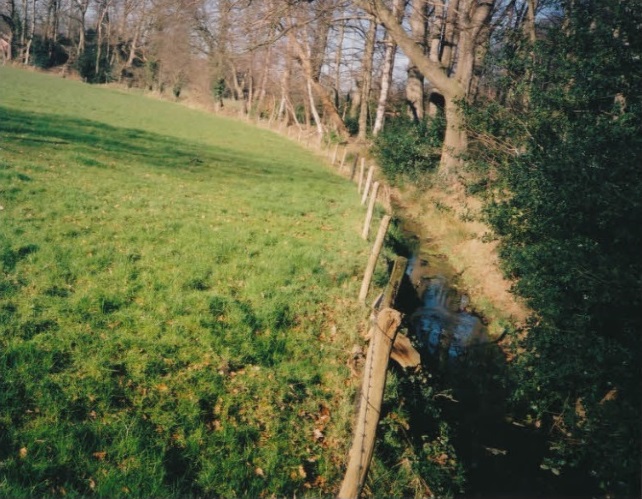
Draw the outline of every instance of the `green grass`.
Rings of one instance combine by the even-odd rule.
[[[355,187],[331,173],[307,152],[272,133],[168,103],[6,67],[0,69],[0,459],[0,496],[84,495],[161,497],[194,495],[235,496],[327,494],[336,487],[349,441],[351,394],[345,392],[349,373],[345,361],[357,331],[358,308],[354,303],[368,247],[359,237],[361,217]],[[314,438],[314,428],[323,430],[325,439]]]

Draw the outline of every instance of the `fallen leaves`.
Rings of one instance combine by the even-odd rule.
[[[600,406],[609,401],[615,400],[617,397],[618,393],[616,388],[613,388],[604,396],[600,402]]]

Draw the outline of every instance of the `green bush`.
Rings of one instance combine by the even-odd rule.
[[[359,122],[358,117],[353,117],[347,116],[344,121],[346,128],[351,136],[355,136],[358,134],[359,130]]]
[[[112,68],[108,55],[108,46],[103,44],[100,55],[99,61],[100,65],[97,69],[96,62],[98,54],[98,49],[97,45],[88,43],[84,51],[78,57],[76,64],[78,70],[83,79],[89,83],[106,83],[113,80],[111,72]]]
[[[494,177],[485,210],[488,222],[500,238],[499,251],[505,272],[514,282],[513,291],[527,300],[534,313],[520,344],[521,351],[511,366],[514,377],[513,402],[525,421],[537,421],[547,433],[548,450],[541,468],[561,477],[584,476],[582,487],[600,489],[607,495],[632,496],[640,492],[640,392],[639,388],[641,280],[642,268],[639,256],[641,216],[642,182],[639,165],[642,161],[642,101],[638,90],[642,84],[642,72],[637,63],[642,55],[642,43],[637,35],[642,21],[642,6],[623,1],[605,3],[587,0],[571,8],[564,25],[554,28],[534,47],[536,64],[529,66],[530,84],[523,88],[520,74],[516,75],[514,90],[503,106],[478,104],[467,126],[477,143],[470,145]],[[512,62],[518,68],[533,57],[525,52],[522,63]]]
[[[65,64],[68,60],[69,56],[64,46],[59,42],[55,42],[52,40],[43,38],[39,36],[35,36],[33,41],[32,56],[33,65],[37,67],[45,69]]]
[[[445,124],[444,118],[440,116],[435,118],[429,118],[423,121],[415,122],[406,117],[399,117],[389,121],[381,134],[376,137],[373,150],[375,155],[384,174],[389,181],[394,184],[401,184],[404,180],[417,181],[426,173],[435,169],[438,165],[441,154],[441,146],[443,139]]]

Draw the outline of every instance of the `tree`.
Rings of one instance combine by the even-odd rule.
[[[377,136],[383,128],[385,120],[385,113],[391,86],[395,58],[397,47],[393,40],[390,36],[386,35],[385,42],[385,51],[383,63],[380,90],[380,95],[378,101],[375,120],[373,127],[373,136]],[[394,0],[392,8],[393,14],[397,15],[399,22],[403,13],[403,0]]]
[[[330,21],[334,6],[324,4],[315,7],[305,6],[299,6],[289,9],[284,19],[283,30],[286,32],[294,54],[295,59],[300,65],[307,81],[308,89],[313,90],[321,102],[326,116],[330,121],[339,135],[344,137],[348,135],[345,125],[328,92],[320,81],[321,72],[330,26]],[[313,99],[309,101],[313,106]]]
[[[369,26],[366,33],[365,48],[362,65],[361,78],[361,97],[358,127],[358,137],[361,141],[366,139],[370,97],[372,82],[372,71],[376,37],[377,25],[374,17],[369,20]]]
[[[454,73],[450,75],[449,66],[444,66],[444,59],[442,54],[442,62],[437,62],[425,54],[425,50],[413,40],[383,0],[355,0],[356,4],[368,12],[376,16],[408,58],[431,83],[443,97],[445,105],[446,128],[439,171],[443,177],[453,178],[462,163],[462,155],[467,151],[467,136],[464,129],[459,104],[467,98],[473,73],[476,50],[482,28],[489,20],[494,6],[494,1],[490,0],[482,2],[474,0],[457,0],[458,25],[457,62]],[[449,42],[444,44],[444,53],[448,53]],[[448,42],[447,36],[442,42]]]

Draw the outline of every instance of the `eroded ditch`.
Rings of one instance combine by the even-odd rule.
[[[539,467],[547,450],[546,437],[534,425],[526,426],[512,419],[509,401],[512,389],[508,362],[500,342],[505,338],[489,336],[486,319],[477,313],[467,293],[460,285],[460,278],[434,243],[419,232],[416,226],[405,222],[403,232],[412,247],[406,282],[399,295],[397,305],[405,315],[405,329],[422,354],[422,372],[430,374],[433,395],[430,400],[411,400],[407,405],[410,409],[410,432],[418,443],[424,435],[435,431],[434,421],[427,421],[421,404],[434,404],[443,420],[451,429],[451,441],[458,459],[464,466],[466,476],[465,497],[503,497],[546,496],[568,493],[582,494],[584,486],[570,476],[558,477]],[[410,388],[404,396],[417,397],[418,390]]]

